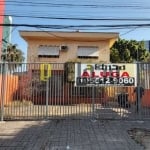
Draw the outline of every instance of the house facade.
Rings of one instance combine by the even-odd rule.
[[[68,61],[91,62],[97,63],[99,62],[103,62],[108,63],[110,60],[110,48],[117,39],[119,35],[118,33],[108,33],[78,32],[51,32],[29,31],[20,31],[20,34],[23,39],[28,43],[27,56],[27,61],[30,62],[41,62],[64,63]]]
[[[69,104],[87,102],[91,103],[92,99],[92,91],[91,87],[74,87],[75,68],[74,63],[67,63],[70,62],[95,63],[103,63],[101,62],[110,63],[110,48],[117,39],[118,37],[118,33],[101,33],[79,32],[50,32],[28,31],[20,31],[20,35],[25,39],[28,44],[27,59],[28,63],[26,67],[28,70],[25,74],[21,76],[19,83],[24,83],[20,85],[22,92],[21,90],[18,95],[22,95],[25,99],[29,99],[36,104],[46,104],[46,99],[48,99],[48,104]],[[106,96],[105,92],[101,89],[95,88],[95,98],[97,99],[98,103],[102,103],[103,100],[106,100],[105,96]]]
[[[144,41],[144,46],[150,53],[150,41],[148,40],[146,41]]]

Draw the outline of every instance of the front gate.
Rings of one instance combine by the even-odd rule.
[[[137,64],[138,73],[137,75],[138,83],[144,87],[144,94],[140,100],[137,100],[136,95],[134,91],[135,87],[133,86],[117,86],[113,85],[93,86],[79,86],[75,85],[74,77],[75,75],[74,68],[72,64],[60,64],[49,63],[45,64],[39,63],[25,63],[19,64],[15,63],[0,63],[0,88],[1,86],[0,95],[0,105],[1,107],[0,112],[1,120],[25,120],[48,119],[84,118],[99,119],[150,119],[150,99],[149,101],[150,89],[149,87],[150,83],[150,64]]]

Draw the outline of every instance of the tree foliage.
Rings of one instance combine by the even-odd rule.
[[[17,66],[21,66],[21,64],[25,59],[23,52],[19,49],[18,49],[16,44],[9,44],[6,49],[3,49],[2,52],[1,58],[3,62],[7,62],[8,64],[8,68],[4,71],[9,71],[10,73],[14,71],[15,68],[17,68]]]
[[[117,39],[119,40],[115,42],[111,49],[110,54],[110,60],[112,63],[127,62],[129,63],[137,61],[146,62],[148,61],[150,57],[150,53],[144,48],[144,43],[143,41],[139,42],[135,40],[129,40],[121,39]]]
[[[16,44],[9,44],[6,49],[3,49],[2,52],[2,56],[1,54],[2,61],[8,62],[8,63],[23,62],[25,60],[23,52],[19,49],[18,49]]]

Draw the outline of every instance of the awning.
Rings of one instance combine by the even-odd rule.
[[[99,51],[98,47],[94,46],[92,47],[84,46],[80,46],[78,47],[77,56],[80,57],[99,57]]]
[[[59,56],[59,46],[49,46],[41,45],[40,47],[39,45],[38,51],[38,55],[45,56]]]

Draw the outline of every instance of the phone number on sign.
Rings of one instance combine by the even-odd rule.
[[[133,77],[125,78],[119,77],[121,78],[113,78],[109,77],[103,78],[97,78],[99,77],[95,78],[93,78],[89,77],[91,78],[83,77],[77,77],[76,80],[76,84],[79,85],[120,85],[131,86],[135,85],[135,79]]]

